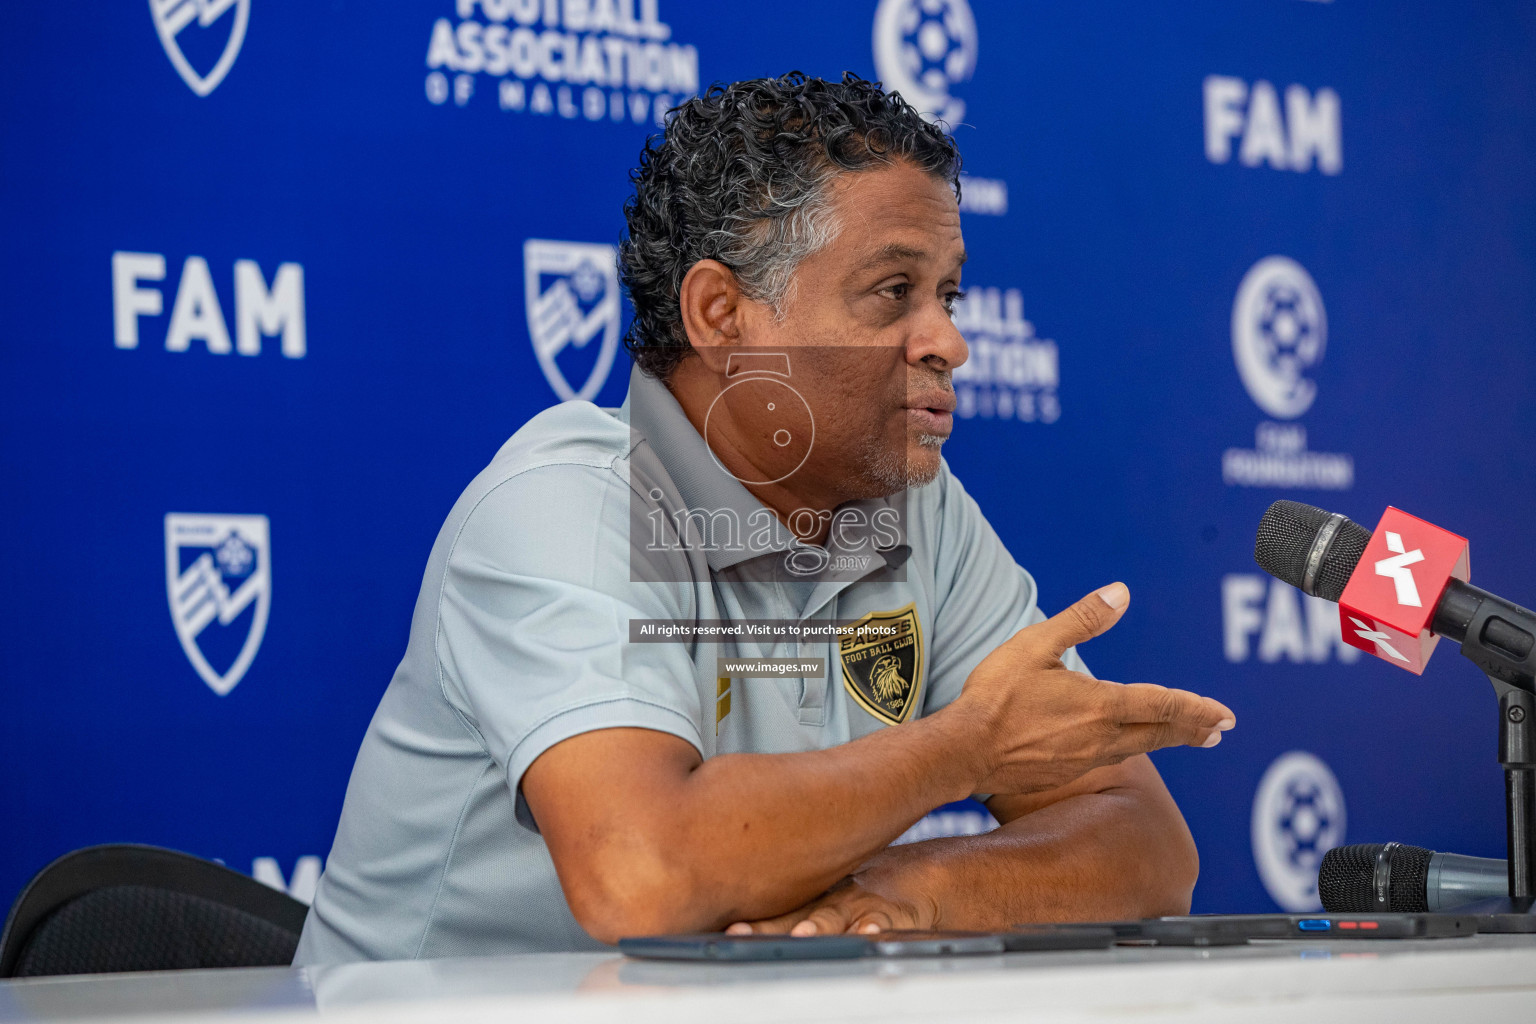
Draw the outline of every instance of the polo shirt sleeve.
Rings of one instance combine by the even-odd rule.
[[[932,486],[935,490],[929,499],[937,502],[934,518],[935,586],[934,622],[931,633],[931,666],[923,713],[938,711],[959,696],[969,674],[983,659],[1017,631],[1048,617],[1038,606],[1036,581],[1014,560],[973,499],[945,465]],[[1084,673],[1088,671],[1074,647],[1062,658],[1065,666]]]
[[[524,772],[543,752],[563,740],[593,730],[624,727],[653,729],[680,737],[704,754],[701,702],[686,644],[628,642],[631,618],[692,618],[686,587],[630,582],[628,487],[609,466],[561,465],[528,469],[490,488],[471,508],[448,553],[438,608],[437,663],[443,695],[504,774],[516,798],[518,822],[537,831],[519,788]]]

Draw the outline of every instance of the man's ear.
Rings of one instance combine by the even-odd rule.
[[[719,261],[706,259],[693,264],[685,276],[680,291],[679,298],[682,321],[693,351],[700,357],[707,368],[719,374],[725,373],[728,354],[741,342],[743,296],[734,272]]]

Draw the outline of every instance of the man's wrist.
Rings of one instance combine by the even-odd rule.
[[[961,698],[921,721],[936,733],[940,747],[941,763],[953,770],[949,774],[954,790],[948,794],[948,802],[969,798],[994,771],[993,752],[996,746],[991,737],[989,725],[982,711]]]

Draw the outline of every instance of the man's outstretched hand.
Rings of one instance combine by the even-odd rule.
[[[1024,794],[1054,789],[1095,769],[1164,747],[1179,745],[1213,747],[1235,723],[1235,714],[1219,702],[1187,691],[1148,684],[1122,684],[1100,680],[1065,667],[1061,659],[1067,650],[1107,631],[1122,617],[1130,598],[1125,584],[1114,583],[1088,595],[1054,617],[1021,630],[981,662],[967,680],[961,696],[941,713],[967,717],[978,738],[973,748],[983,760],[979,793]]]

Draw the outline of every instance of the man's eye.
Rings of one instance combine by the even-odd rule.
[[[892,298],[899,300],[904,299],[907,295],[911,287],[909,283],[899,283],[886,286],[881,291],[882,294],[887,294]]]
[[[955,304],[966,297],[965,291],[956,290],[945,295],[943,299],[946,311],[953,315]]]

